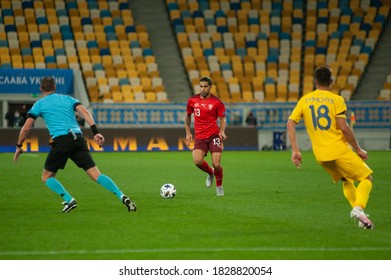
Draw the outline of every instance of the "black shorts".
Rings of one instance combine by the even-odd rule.
[[[46,159],[45,165],[45,169],[52,172],[56,173],[60,169],[64,169],[69,157],[79,168],[83,168],[85,170],[96,166],[93,160],[86,142],[84,138],[81,134],[77,134],[77,138],[75,141],[71,135],[65,135],[54,138],[51,145],[51,149]]]

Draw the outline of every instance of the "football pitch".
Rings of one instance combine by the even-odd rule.
[[[302,169],[297,169],[290,161],[290,152],[241,152],[227,151],[223,153],[224,181],[225,197],[217,197],[214,186],[208,190],[205,186],[206,175],[193,165],[191,152],[148,152],[92,153],[101,172],[111,177],[124,193],[132,197],[138,207],[137,212],[129,213],[116,197],[94,182],[70,160],[64,170],[58,173],[57,177],[78,202],[78,207],[69,213],[62,214],[61,199],[44,185],[40,179],[46,153],[24,153],[16,166],[12,162],[13,153],[0,154],[1,185],[0,190],[0,259],[5,260],[208,260],[372,260],[391,260],[391,151],[370,151],[367,163],[374,171],[374,183],[367,210],[376,228],[372,230],[361,230],[349,215],[351,209],[343,195],[341,183],[333,184],[330,177],[317,164],[311,152],[304,152]],[[173,183],[177,189],[177,196],[173,199],[164,199],[159,196],[160,187],[165,183]]]

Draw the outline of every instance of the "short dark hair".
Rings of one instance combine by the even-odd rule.
[[[55,83],[55,79],[53,77],[49,76],[47,77],[43,77],[40,82],[40,84],[42,91],[47,92],[55,91],[56,88]]]
[[[330,86],[332,83],[333,82],[332,77],[332,73],[329,67],[325,66],[321,66],[321,67],[316,68],[314,74],[314,79],[320,87],[321,86]]]
[[[213,83],[212,79],[206,76],[205,76],[201,78],[200,81],[201,82],[208,82],[209,85],[212,85]]]

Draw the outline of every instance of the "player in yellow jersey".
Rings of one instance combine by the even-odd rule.
[[[309,136],[312,143],[313,152],[318,162],[330,175],[333,179],[335,183],[341,180],[343,184],[343,192],[353,209],[350,214],[352,218],[359,221],[359,226],[368,229],[373,229],[374,225],[368,218],[364,211],[368,201],[370,192],[372,188],[372,171],[363,160],[367,160],[367,152],[361,148],[346,120],[346,112],[347,108],[344,99],[340,96],[329,91],[333,81],[331,70],[327,67],[318,67],[314,73],[314,82],[316,90],[305,95],[299,100],[290,117],[287,123],[287,130],[292,149],[292,161],[299,169],[302,162],[302,156],[296,138],[296,125],[303,119]],[[357,188],[354,182],[358,182]]]

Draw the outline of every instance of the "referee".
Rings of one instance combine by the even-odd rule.
[[[94,139],[97,144],[102,146],[105,140],[102,134],[98,130],[92,116],[86,108],[76,99],[70,96],[56,93],[56,86],[54,77],[43,77],[40,82],[40,89],[44,97],[36,102],[27,114],[27,118],[24,125],[20,131],[13,160],[15,164],[19,157],[23,152],[23,142],[27,137],[37,118],[41,117],[45,122],[52,140],[50,151],[46,159],[42,176],[42,181],[53,191],[62,197],[64,206],[62,212],[66,213],[77,207],[77,202],[68,192],[61,183],[55,177],[58,170],[64,168],[69,157],[79,168],[83,168],[90,178],[115,195],[126,207],[130,211],[136,211],[136,205],[128,196],[124,195],[111,178],[101,173],[93,160],[84,137],[75,117],[75,111],[81,115],[89,125],[94,135]]]

